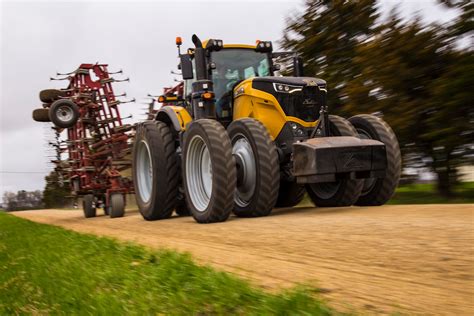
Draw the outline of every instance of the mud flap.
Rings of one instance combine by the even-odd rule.
[[[384,178],[387,164],[385,145],[381,142],[374,140],[364,139],[348,136],[340,136],[336,137],[324,137],[314,138],[293,144],[293,173],[299,183],[333,182],[339,179],[346,178],[356,179],[371,178]]]

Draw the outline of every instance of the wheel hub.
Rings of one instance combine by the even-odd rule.
[[[65,105],[58,107],[57,111],[56,109],[56,114],[58,118],[59,119],[64,122],[66,122],[70,121],[73,117],[73,114],[74,116],[72,109],[68,106],[63,106]]]
[[[256,185],[256,175],[257,169],[255,157],[251,145],[245,136],[240,133],[233,138],[233,147],[232,152],[236,160],[237,176],[237,187],[234,198],[237,205],[244,207],[249,204],[254,194]]]
[[[187,184],[187,188],[191,201],[198,212],[204,212],[209,205],[212,193],[213,181],[213,175],[212,164],[208,147],[204,140],[199,135],[195,135],[190,141],[187,151],[186,162],[186,173],[185,175]]]
[[[150,150],[147,143],[142,140],[139,144],[138,150],[137,161],[137,175],[138,193],[142,201],[146,203],[150,200],[152,191],[153,181],[153,167]]]

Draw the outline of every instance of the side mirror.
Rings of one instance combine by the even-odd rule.
[[[191,79],[195,78],[194,77],[193,72],[193,67],[192,63],[191,58],[188,54],[182,54],[184,55],[180,55],[181,67],[182,76],[184,80]]]
[[[279,64],[273,64],[272,69],[274,71],[280,71],[281,69],[281,65]]]

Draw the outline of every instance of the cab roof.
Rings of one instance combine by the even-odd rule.
[[[246,49],[250,49],[254,50],[256,49],[256,45],[242,44],[224,44],[223,47],[224,49],[229,48],[235,48]],[[202,44],[203,44],[203,48],[206,48],[207,44],[209,40],[210,39],[206,39]]]

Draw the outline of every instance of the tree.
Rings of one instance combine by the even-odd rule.
[[[356,49],[359,42],[368,38],[373,34],[376,19],[378,15],[376,11],[376,1],[372,0],[351,1],[335,0],[311,0],[306,1],[305,10],[302,14],[289,19],[283,39],[281,44],[284,48],[297,51],[303,58],[305,62],[305,75],[323,78],[328,81],[328,102],[335,111],[339,113],[343,111],[343,106],[347,100],[345,90],[349,80],[359,73],[358,66],[353,62],[356,55]]]
[[[32,209],[39,209],[42,205],[42,193],[38,190],[29,192],[22,190],[16,193],[10,192],[4,192],[3,196],[3,200],[5,207],[7,211],[23,210]]]
[[[69,200],[68,196],[70,193],[68,186],[62,185],[57,172],[52,171],[49,175],[45,177],[46,185],[43,194],[43,201],[46,208],[59,208],[64,207],[68,204]]]
[[[472,74],[474,65],[473,56],[468,50],[459,48],[453,35],[453,26],[425,25],[417,18],[403,22],[394,11],[384,23],[375,24],[374,2],[337,2],[333,9],[324,1],[308,1],[305,13],[289,22],[287,32],[295,32],[299,36],[285,35],[283,41],[286,47],[294,49],[306,56],[310,74],[321,73],[323,78],[328,80],[329,91],[336,89],[336,96],[327,99],[333,110],[335,103],[337,112],[349,115],[360,113],[381,112],[396,132],[405,155],[417,155],[423,158],[438,175],[438,191],[448,197],[452,194],[452,187],[456,182],[457,167],[473,157],[471,151],[474,143],[474,121],[473,92],[468,87],[474,86]],[[340,30],[352,24],[360,27],[349,42]],[[320,29],[332,34],[335,21],[340,23],[333,36],[321,33]],[[355,11],[353,17],[344,14],[350,8]],[[345,48],[344,53],[336,55],[341,44]],[[365,15],[367,24],[357,22]],[[354,9],[357,4],[366,6]],[[345,18],[354,22],[344,22]],[[464,30],[470,28],[457,26]]]

